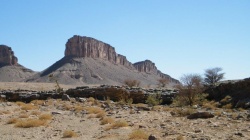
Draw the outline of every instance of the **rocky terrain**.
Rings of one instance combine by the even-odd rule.
[[[93,98],[82,98],[79,102],[74,98],[64,98],[60,99],[34,100],[30,103],[0,101],[0,139],[24,140],[29,139],[43,140],[46,139],[52,140],[68,138],[83,140],[136,140],[140,139],[151,140],[209,140],[223,139],[238,140],[246,140],[250,139],[250,116],[248,110],[236,110],[216,108],[214,109],[208,108],[204,106],[191,108],[187,107],[182,108],[171,106],[159,106],[149,107],[145,104],[129,104],[118,102],[114,102],[110,100],[100,101]]]
[[[25,81],[32,82],[50,82],[48,77],[51,73],[60,83],[67,84],[79,85],[88,84],[101,84],[118,85],[122,85],[126,79],[132,79],[137,80],[141,82],[141,86],[157,86],[159,78],[164,78],[170,81],[170,86],[179,83],[179,81],[172,78],[168,75],[161,73],[156,67],[154,63],[148,60],[138,63],[133,64],[127,60],[128,59],[124,56],[116,53],[115,48],[110,45],[89,37],[74,35],[76,36],[71,37],[66,44],[65,55],[62,59],[43,71],[28,79]]]
[[[27,68],[26,68],[18,63],[18,59],[14,54],[14,53],[11,48],[5,45],[0,45],[0,82],[10,82],[23,81],[27,78],[35,74],[35,72]]]

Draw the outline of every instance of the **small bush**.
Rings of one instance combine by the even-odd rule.
[[[102,118],[106,116],[106,115],[105,111],[101,111],[103,112],[100,112],[96,114],[96,118]]]
[[[19,106],[25,105],[25,103],[23,102],[18,101],[15,103]]]
[[[161,95],[157,93],[158,94],[152,94],[148,95],[146,102],[149,106],[154,106],[158,105],[162,103]]]
[[[89,102],[90,102],[94,103],[95,99],[92,97],[91,97],[86,100]]]
[[[101,119],[101,123],[99,124],[103,125],[108,124],[112,124],[114,121],[114,119],[110,117],[105,117]]]
[[[78,105],[79,106],[75,106],[74,109],[75,112],[80,112],[84,110],[84,108],[82,106]]]
[[[46,120],[32,119],[29,119],[25,120],[19,120],[15,125],[15,127],[27,128],[36,127],[43,126],[47,124]]]
[[[148,134],[141,130],[135,130],[130,134],[129,135],[129,139],[134,140],[143,139],[147,140],[149,136]]]
[[[124,120],[121,120],[117,121],[112,124],[105,129],[105,130],[116,129],[117,129],[121,127],[127,127],[128,125],[128,123]]]
[[[77,137],[77,135],[74,131],[70,130],[65,130],[63,133],[63,138],[68,138]]]
[[[140,85],[140,81],[136,80],[128,79],[124,81],[124,84],[128,86],[129,87],[139,87]]]

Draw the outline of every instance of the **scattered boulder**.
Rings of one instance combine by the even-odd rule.
[[[204,119],[213,118],[214,116],[214,115],[208,112],[196,112],[198,113],[194,113],[188,116],[187,115],[187,119],[198,119],[199,118]]]

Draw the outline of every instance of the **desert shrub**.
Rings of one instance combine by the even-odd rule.
[[[86,100],[89,102],[93,102],[92,103],[96,100],[92,97],[90,97]]]
[[[15,127],[28,128],[32,127],[36,127],[43,126],[47,124],[47,121],[46,120],[34,119],[28,119],[24,120],[19,120],[15,125]]]
[[[108,124],[112,124],[114,121],[114,119],[110,117],[104,117],[103,119],[102,117],[100,124],[103,125]]]
[[[161,87],[165,87],[169,82],[169,80],[165,78],[160,78],[162,79],[158,79],[158,86]]]
[[[50,114],[43,114],[39,116],[39,119],[42,120],[51,120],[52,119],[52,115]]]
[[[186,140],[186,138],[185,137],[180,135],[180,136],[177,137],[176,140]]]
[[[161,95],[157,93],[156,94],[152,94],[148,95],[147,100],[146,98],[146,102],[149,106],[153,106],[158,105],[162,103]]]
[[[74,131],[70,130],[65,130],[63,133],[63,138],[68,138],[77,137],[77,135]]]
[[[214,114],[216,116],[221,116],[222,115],[222,111],[215,111]]]
[[[117,129],[121,127],[127,127],[128,125],[128,123],[124,120],[121,120],[117,121],[111,124],[110,126],[106,127],[106,129],[104,130]]]
[[[203,89],[202,82],[202,77],[200,75],[196,74],[189,74],[187,75],[183,75],[180,80],[181,80],[182,84],[176,86],[176,87],[179,91],[179,92],[176,99],[177,102],[180,106],[189,105],[191,106],[197,102],[197,100],[202,92],[202,87]]]
[[[6,124],[14,124],[18,122],[18,119],[16,118],[12,118],[8,120]]]
[[[133,100],[132,98],[126,99],[122,98],[124,99],[119,100],[118,103],[120,105],[127,105],[132,106]]]
[[[129,87],[139,87],[140,85],[140,81],[131,79],[126,79],[124,82],[124,84],[128,86]]]
[[[144,140],[142,139],[147,140],[149,136],[146,132],[145,132],[139,129],[140,130],[136,130],[132,131],[133,132],[129,134],[129,139],[134,140],[138,140],[139,139]]]

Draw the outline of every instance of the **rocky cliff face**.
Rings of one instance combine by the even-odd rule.
[[[16,65],[18,64],[18,60],[17,57],[15,57],[14,53],[11,48],[5,45],[0,45],[0,66],[3,65]]]
[[[140,72],[142,72],[154,74],[159,76],[159,77],[167,79],[174,83],[178,84],[180,82],[177,80],[172,78],[168,75],[163,73],[157,69],[157,68],[153,62],[149,60],[145,60],[145,61],[138,62],[133,64],[136,69]]]
[[[116,64],[120,64],[128,68],[133,69],[134,69],[133,65],[127,60],[125,56],[121,55],[116,53],[114,48],[108,44],[102,42],[93,38],[82,36],[78,36],[76,35],[71,38],[70,38],[66,44],[65,56],[78,57],[83,57],[98,58],[102,59],[107,60],[112,63]]]

